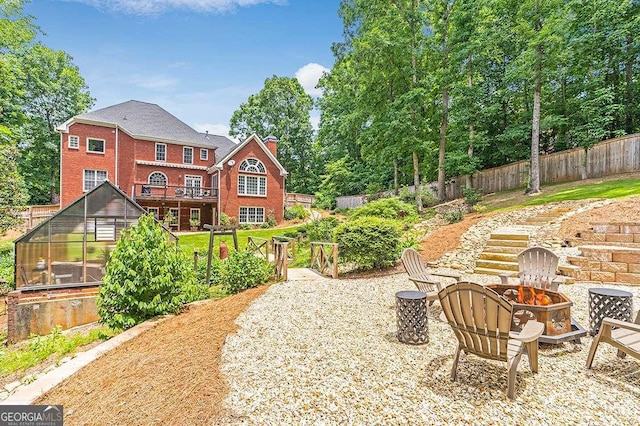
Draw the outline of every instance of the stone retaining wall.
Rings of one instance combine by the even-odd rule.
[[[633,223],[601,223],[594,224],[590,230],[581,232],[574,238],[569,241],[573,246],[594,245],[607,245],[631,247],[640,248],[640,225]]]
[[[594,246],[584,246],[579,248],[581,256],[568,256],[567,260],[571,264],[579,267],[581,271],[576,271],[575,279],[582,281],[586,281],[615,282],[636,285],[640,285],[640,248],[597,245]]]

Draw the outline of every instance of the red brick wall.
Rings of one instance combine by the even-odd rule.
[[[69,133],[62,133],[61,160],[61,196],[60,203],[63,208],[79,197],[83,195],[83,169],[105,170],[110,181],[115,182],[115,128],[93,126],[77,123],[70,126]],[[105,154],[86,153],[86,137],[92,137],[105,140]],[[68,136],[79,136],[79,149],[68,149]]]
[[[255,140],[252,140],[234,155],[235,165],[231,168],[226,164],[221,172],[220,183],[220,199],[221,211],[229,216],[239,218],[239,207],[265,207],[265,221],[270,210],[274,210],[275,218],[278,223],[282,222],[284,211],[284,178],[280,175],[280,171],[277,166],[273,163]],[[267,193],[266,197],[256,196],[248,196],[238,195],[238,168],[243,160],[247,158],[255,158],[263,162],[267,170]]]

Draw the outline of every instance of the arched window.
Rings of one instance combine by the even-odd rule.
[[[248,172],[266,174],[266,168],[262,162],[254,158],[245,159],[240,165],[238,169],[242,172]]]
[[[167,184],[167,178],[165,174],[161,172],[154,172],[149,175],[149,177],[148,181],[150,185],[155,186],[166,186]]]

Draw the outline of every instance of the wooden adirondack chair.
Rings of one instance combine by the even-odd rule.
[[[519,277],[520,284],[553,291],[558,291],[559,284],[564,283],[565,278],[557,275],[558,258],[554,253],[547,249],[540,247],[533,247],[525,250],[518,254],[518,258],[519,272],[513,272],[500,274],[502,284],[508,284],[508,277]]]
[[[451,326],[458,341],[458,347],[454,357],[453,366],[451,372],[451,379],[455,382],[458,362],[462,351],[476,355],[483,358],[507,362],[508,380],[507,396],[513,400],[515,394],[515,383],[517,367],[523,353],[527,352],[531,370],[535,373],[538,368],[538,339],[544,330],[544,324],[533,320],[528,321],[520,333],[514,333],[510,331],[512,323],[513,305],[492,290],[471,282],[460,282],[442,289],[438,294],[443,311],[441,318]]]
[[[587,370],[591,368],[595,354],[599,343],[607,343],[618,349],[617,356],[622,358],[627,354],[640,360],[640,310],[637,315],[634,323],[626,322],[611,318],[604,318],[598,333],[592,342],[586,363]]]
[[[438,292],[443,288],[437,277],[445,277],[452,278],[459,282],[460,274],[454,274],[432,273],[426,268],[423,260],[420,255],[415,249],[408,248],[403,251],[401,258],[405,270],[409,276],[409,280],[413,281],[419,290],[427,294],[427,299],[431,305],[438,297]]]

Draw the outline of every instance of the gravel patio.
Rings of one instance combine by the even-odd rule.
[[[414,288],[405,273],[362,279],[329,280],[321,277],[283,282],[274,285],[237,318],[238,332],[228,336],[222,355],[221,371],[228,381],[230,392],[224,401],[228,413],[221,423],[228,424],[578,424],[637,424],[640,415],[640,362],[632,358],[618,359],[612,347],[600,344],[592,372],[584,368],[591,337],[582,338],[582,344],[540,345],[538,374],[531,374],[526,358],[519,363],[515,401],[506,397],[506,364],[468,356],[461,359],[456,383],[449,378],[456,341],[450,327],[436,319],[441,311],[438,302],[429,311],[429,343],[419,346],[402,344],[396,340],[395,292]],[[573,301],[572,315],[583,327],[588,328],[588,288],[598,286],[591,284],[562,285],[560,290]],[[478,282],[497,282],[498,277],[471,275],[464,278]],[[637,308],[640,287],[619,287],[634,293]]]

